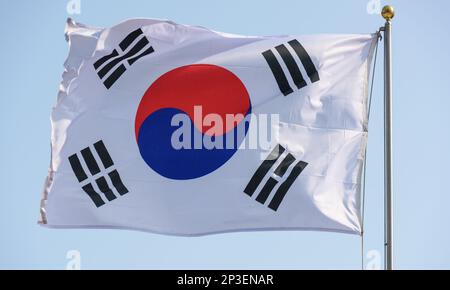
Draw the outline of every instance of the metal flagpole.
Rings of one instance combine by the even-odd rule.
[[[383,31],[384,31],[384,79],[385,85],[384,100],[385,138],[384,142],[385,166],[384,170],[385,178],[385,230],[385,270],[393,270],[393,187],[392,180],[393,174],[392,159],[392,60],[391,56],[392,51],[391,42],[391,21],[395,14],[393,6],[385,6],[383,9],[381,14],[386,21]]]

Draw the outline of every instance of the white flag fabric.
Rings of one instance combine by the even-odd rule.
[[[253,37],[222,33],[195,26],[180,25],[170,21],[134,18],[107,29],[90,27],[67,20],[66,35],[70,48],[56,104],[52,111],[51,162],[40,208],[40,225],[59,228],[113,228],[132,229],[164,234],[193,236],[238,231],[275,230],[314,230],[361,234],[361,185],[367,138],[367,100],[369,71],[377,36],[372,34]]]

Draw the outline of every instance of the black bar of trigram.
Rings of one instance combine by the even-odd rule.
[[[150,47],[148,48],[143,52],[139,55],[128,60],[129,65],[131,65],[141,58],[145,56],[154,52],[154,51],[153,47]]]
[[[303,161],[299,161],[294,167],[291,172],[287,179],[280,185],[274,196],[269,204],[269,208],[275,211],[277,211],[279,207],[287,192],[298,177],[308,164],[309,163],[307,163]]]
[[[126,68],[122,63],[104,82],[105,87],[108,89],[115,83],[126,70]]]
[[[117,198],[116,197],[113,192],[110,188],[105,178],[103,177],[101,177],[95,180],[101,192],[105,195],[109,202]]]
[[[118,56],[119,55],[117,51],[117,50],[114,49],[112,53],[101,58],[94,63],[94,67],[96,70],[102,65],[109,60],[113,58]]]
[[[107,149],[102,140],[100,140],[94,144],[94,147],[97,153],[100,158],[105,169],[106,169],[114,165],[114,163]]]
[[[120,195],[123,195],[129,192],[128,190],[123,183],[117,170],[114,170],[108,174],[114,186]]]
[[[271,50],[268,50],[262,53],[262,54],[269,66],[275,78],[280,90],[283,94],[285,96],[289,95],[289,94],[293,93],[293,90],[292,90],[280,64]]]
[[[277,176],[282,177],[295,160],[296,160],[294,156],[290,153],[289,153],[278,166],[274,172]]]
[[[119,57],[117,57],[113,59],[102,68],[98,73],[98,74],[101,79],[119,63],[124,60],[134,56],[142,50],[145,46],[149,44],[149,42],[147,38],[141,38],[136,45],[125,54]]]
[[[89,147],[88,147],[80,151],[86,164],[91,174],[94,175],[98,174],[100,171],[100,169]]]
[[[105,204],[105,203],[97,192],[96,192],[91,183],[89,183],[82,187],[82,188],[88,195],[97,207],[99,207]]]
[[[264,178],[267,173],[270,169],[273,166],[280,156],[285,150],[285,148],[279,144],[272,150],[272,151],[269,155],[258,168],[254,174],[244,190],[244,191],[247,195],[252,196],[255,191]]]
[[[256,200],[262,204],[264,204],[275,186],[278,182],[278,181],[271,177],[270,177],[266,183],[257,197]]]
[[[309,55],[305,49],[300,43],[298,40],[295,39],[288,42],[289,44],[294,50],[300,59],[312,83],[319,81],[320,80],[318,72],[314,64]]]
[[[306,86],[307,86],[307,84],[303,77],[301,72],[298,66],[293,57],[287,48],[286,48],[283,44],[276,47],[275,48],[282,58],[287,67],[292,78],[294,82],[298,89],[300,89]]]
[[[77,155],[78,154],[72,154],[68,159],[69,161],[73,171],[79,182],[81,182],[87,179],[88,178],[85,172]]]
[[[143,32],[140,28],[136,30],[127,35],[127,37],[123,40],[120,42],[119,47],[124,51],[132,44],[134,40],[138,38],[139,36],[143,34]]]

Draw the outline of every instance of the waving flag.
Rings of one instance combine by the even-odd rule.
[[[126,228],[173,235],[199,235],[236,231],[269,230],[317,230],[361,234],[360,196],[362,171],[367,138],[367,89],[368,73],[377,36],[369,34],[253,37],[220,33],[200,27],[181,25],[169,21],[137,19],[126,21],[108,29],[93,28],[68,20],[66,34],[70,47],[57,102],[52,113],[52,157],[41,204],[40,224],[51,227],[76,228]]]

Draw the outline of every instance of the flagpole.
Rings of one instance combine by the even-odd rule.
[[[393,187],[392,144],[392,66],[391,25],[391,21],[395,14],[393,6],[385,6],[382,11],[382,16],[386,21],[385,25],[383,29],[384,33],[384,80],[385,84],[384,101],[384,117],[385,133],[384,137],[385,165],[384,171],[385,177],[385,230],[385,270],[393,270]]]

